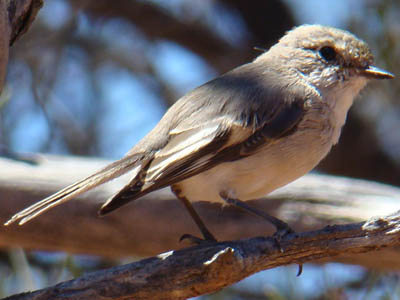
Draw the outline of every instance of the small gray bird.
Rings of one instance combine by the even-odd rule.
[[[370,79],[393,79],[392,74],[373,66],[373,56],[367,44],[348,32],[318,25],[303,25],[290,31],[268,51],[260,55],[252,62],[234,69],[186,94],[169,109],[155,128],[122,158],[89,177],[69,186],[13,216],[5,225],[18,221],[23,224],[47,210],[99,185],[128,172],[133,176],[131,182],[104,204],[99,211],[100,216],[108,213],[127,203],[155,190],[168,186],[184,204],[198,226],[206,240],[215,240],[191,205],[193,201],[217,201],[233,204],[265,218],[275,225],[278,232],[291,232],[290,227],[284,222],[249,206],[243,201],[259,198],[309,172],[327,155],[333,145],[337,143],[349,109],[354,99]]]

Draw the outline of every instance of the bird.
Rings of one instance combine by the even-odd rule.
[[[201,239],[191,235],[184,236],[195,241],[217,241],[208,229],[191,204],[201,200],[231,204],[264,218],[276,227],[276,232],[285,234],[293,231],[287,223],[249,205],[245,201],[262,197],[302,176],[314,168],[329,152],[332,146],[337,143],[348,112],[355,98],[371,79],[391,79],[394,75],[373,65],[373,55],[367,44],[348,31],[320,25],[301,25],[290,30],[273,46],[250,62],[240,66],[192,90],[171,106],[156,126],[123,157],[90,176],[63,189],[14,215],[5,225],[17,222],[22,225],[46,211],[123,174],[130,173],[131,181],[101,206],[99,214],[104,215],[151,192],[168,186],[187,209],[203,235]]]

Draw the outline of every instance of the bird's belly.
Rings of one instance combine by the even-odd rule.
[[[321,140],[321,134],[309,135],[301,137],[297,136],[300,133],[281,139],[259,150],[259,152],[245,158],[230,162],[222,163],[209,170],[187,179],[177,184],[176,185],[190,201],[202,201],[219,202],[223,201],[220,196],[221,191],[233,197],[242,200],[247,200],[261,198],[276,189],[292,181],[305,174],[315,167],[326,155],[329,151],[332,145],[331,140]]]

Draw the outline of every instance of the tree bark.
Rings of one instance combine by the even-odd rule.
[[[8,13],[8,27],[10,28],[9,33],[9,45],[11,45],[23,35],[27,32],[38,13],[40,9],[43,5],[43,0],[10,0],[8,1],[2,1],[3,4],[6,5],[6,10]],[[3,6],[2,11],[5,10]]]
[[[11,29],[9,25],[9,21],[7,11],[7,4],[5,1],[1,1],[0,4],[0,92],[2,91],[7,67],[9,52],[10,37]]]
[[[11,45],[27,31],[35,18],[39,10],[43,4],[43,0],[9,0],[7,1],[0,1],[0,91],[2,90],[6,73],[9,53],[9,46]]]
[[[397,213],[388,217],[374,219],[364,222],[345,225],[328,226],[321,230],[287,235],[279,242],[280,248],[272,237],[260,237],[244,240],[216,243],[209,243],[177,251],[172,251],[150,258],[133,263],[87,274],[79,278],[58,284],[52,287],[32,292],[12,296],[6,299],[10,300],[81,299],[185,299],[214,292],[239,281],[259,271],[294,263],[303,263],[318,260],[324,258],[332,258],[338,255],[345,255],[375,252],[381,248],[399,246],[400,242],[400,215]]]

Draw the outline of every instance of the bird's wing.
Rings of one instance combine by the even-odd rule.
[[[278,108],[272,115],[270,119],[256,129],[251,126],[245,126],[233,120],[217,119],[201,126],[190,126],[185,130],[184,122],[180,123],[180,129],[170,131],[169,143],[156,153],[151,161],[143,168],[143,172],[133,180],[118,193],[103,205],[99,213],[106,214],[121,206],[150,192],[178,182],[205,171],[223,162],[232,161],[251,155],[263,146],[291,133],[304,115],[304,99],[295,99]],[[189,121],[190,125],[194,123]]]
[[[100,211],[100,215],[106,213],[149,192],[175,183],[209,169],[222,162],[233,161],[252,154],[262,146],[287,134],[298,124],[304,114],[305,92],[287,91],[293,87],[284,86],[286,95],[282,95],[282,81],[275,75],[271,76],[262,64],[252,63],[237,68],[196,89],[182,98],[169,109],[157,126],[124,157],[85,179],[71,185],[16,214],[6,224],[10,224],[18,220],[23,224],[47,210],[99,185],[132,170],[134,179],[115,196],[104,204]]]

